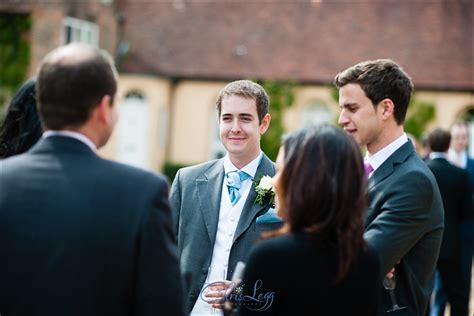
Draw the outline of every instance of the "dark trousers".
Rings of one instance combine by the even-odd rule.
[[[464,288],[465,294],[462,296],[467,296],[467,304],[469,305],[470,292],[471,286],[471,272],[474,249],[474,219],[472,218],[461,223],[461,245],[462,249],[461,262],[461,268],[458,270],[457,277],[464,281]],[[431,306],[429,315],[433,316],[444,315],[445,308],[447,299],[447,295],[444,289],[443,282],[437,271],[437,274],[433,291],[433,303]]]
[[[453,259],[439,259],[437,267],[438,271],[434,294],[434,304],[431,309],[431,316],[443,316],[446,302],[446,299],[450,303],[451,316],[468,316],[469,300],[469,294],[468,283],[461,268],[461,262],[460,257]]]

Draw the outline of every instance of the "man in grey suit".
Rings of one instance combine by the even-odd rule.
[[[444,224],[443,205],[435,178],[425,164],[416,153],[413,145],[404,132],[403,124],[413,88],[412,81],[399,65],[390,60],[383,59],[363,62],[344,70],[335,77],[335,83],[339,90],[339,102],[341,110],[339,121],[346,131],[352,135],[360,145],[366,146],[367,151],[365,160],[369,178],[368,182],[369,206],[366,220],[365,239],[378,250],[381,261],[381,270],[385,275],[395,266],[396,286],[395,293],[398,305],[406,307],[398,312],[399,315],[425,315],[433,284],[434,274],[442,238]],[[381,284],[382,295],[378,308],[378,315],[385,315],[392,305],[388,291],[384,291]]]
[[[95,151],[107,143],[118,117],[117,107],[114,103],[117,89],[117,74],[110,56],[101,50],[83,44],[70,44],[56,49],[46,56],[39,67],[37,97],[43,125],[46,131],[38,143],[27,153],[0,160],[0,278],[0,314],[5,315],[184,315],[182,285],[168,199],[168,184],[165,178],[132,167],[102,159]]]
[[[269,102],[268,96],[261,86],[248,80],[240,80],[229,83],[221,91],[216,102],[221,140],[228,153],[223,158],[179,170],[172,185],[171,194],[171,202],[178,238],[178,247],[182,273],[190,277],[187,311],[191,311],[191,315],[205,315],[213,313],[207,297],[202,294],[206,289],[205,284],[225,279],[230,280],[238,261],[245,261],[250,248],[260,236],[260,228],[256,223],[256,218],[266,212],[269,207],[268,201],[262,204],[255,203],[256,194],[252,180],[265,175],[273,176],[275,172],[274,163],[260,150],[260,137],[268,129],[271,118],[268,112]]]

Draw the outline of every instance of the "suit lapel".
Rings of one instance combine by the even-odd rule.
[[[199,199],[199,209],[201,210],[203,219],[212,245],[215,240],[219,215],[222,186],[224,175],[223,159],[218,159],[216,163],[203,174],[203,176],[195,180]]]
[[[411,142],[409,140],[398,149],[378,168],[374,171],[373,176],[369,178],[368,185],[368,191],[369,193],[373,190],[376,185],[393,173],[395,166],[396,166],[404,162],[408,157],[408,156],[414,152],[414,148]]]
[[[234,241],[238,239],[249,227],[256,217],[264,212],[269,207],[267,203],[262,205],[255,203],[256,194],[254,185],[253,183],[244,206],[234,236]],[[275,168],[273,164],[269,158],[264,154],[262,160],[256,172],[256,176],[261,173],[264,177],[266,175],[273,176],[275,173]]]

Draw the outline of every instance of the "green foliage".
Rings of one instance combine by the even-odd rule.
[[[339,102],[339,88],[335,87],[337,86],[332,85],[331,87],[330,85],[331,93],[330,91],[332,99],[337,103]]]
[[[183,164],[179,164],[173,163],[169,161],[166,161],[163,167],[163,174],[169,179],[170,183],[172,183],[179,169],[189,166],[190,165]]]
[[[474,120],[474,107],[471,107],[461,115],[460,120],[466,122],[473,122]]]
[[[24,81],[27,73],[30,56],[30,46],[27,34],[31,27],[31,20],[28,15],[1,13],[0,16],[0,101],[0,110]],[[1,113],[0,120],[1,122]]]
[[[428,123],[432,121],[436,117],[435,109],[434,105],[430,102],[420,101],[413,96],[410,103],[404,125],[404,128],[406,132],[412,135],[418,140],[420,140],[422,135],[426,131],[426,127]]]
[[[295,98],[294,91],[295,84],[291,82],[271,81],[265,81],[262,85],[269,97],[270,101],[270,109],[271,121],[270,126],[266,133],[262,136],[261,143],[261,148],[270,159],[274,161],[276,160],[281,142],[281,137],[285,131],[283,125],[283,114],[284,110],[293,104]]]

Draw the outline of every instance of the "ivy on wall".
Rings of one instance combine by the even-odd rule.
[[[427,124],[434,120],[436,113],[433,103],[429,102],[421,101],[415,98],[415,95],[413,95],[408,110],[404,125],[404,128],[406,132],[412,135],[420,142],[422,135],[426,132]]]
[[[294,90],[295,85],[291,82],[273,81],[265,81],[262,85],[269,97],[270,101],[270,107],[269,112],[271,116],[271,121],[270,126],[267,131],[262,137],[261,142],[261,147],[263,151],[271,160],[275,161],[281,144],[281,137],[285,131],[283,124],[283,116],[284,110],[292,105],[295,99]]]
[[[190,164],[182,164],[174,163],[170,161],[166,161],[162,169],[163,174],[167,177],[171,185],[172,181],[173,182],[176,175],[179,170],[179,169],[190,166]]]
[[[21,85],[24,81],[27,74],[30,57],[30,44],[28,34],[31,27],[31,19],[29,15],[19,14],[1,13],[0,16],[0,102],[0,123],[4,113],[3,109],[14,93]]]

